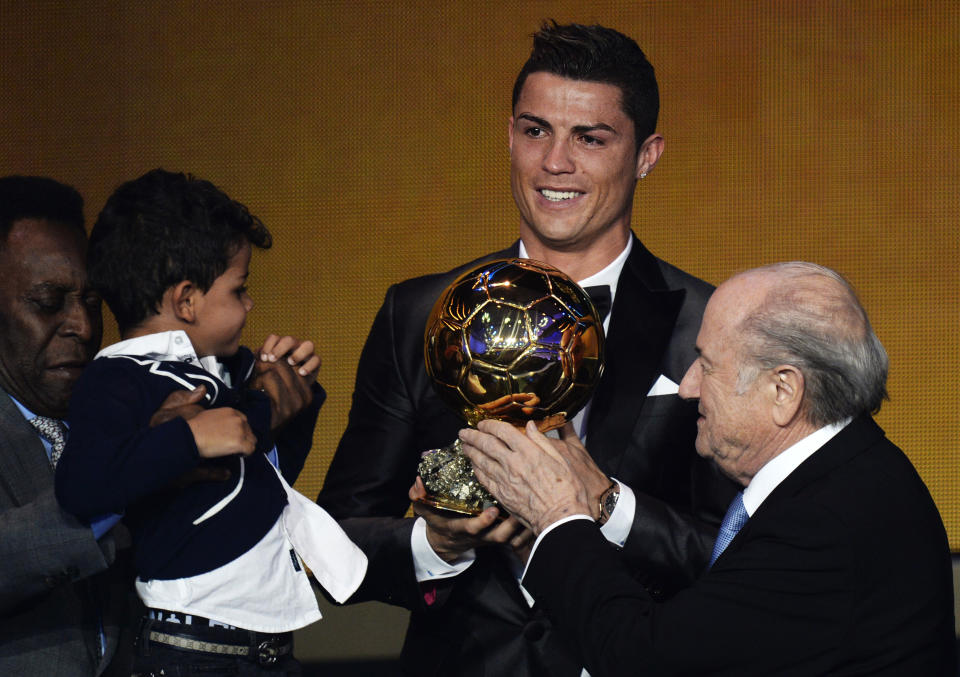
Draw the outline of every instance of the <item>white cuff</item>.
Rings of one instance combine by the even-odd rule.
[[[471,549],[463,553],[453,562],[449,563],[440,558],[430,545],[426,535],[426,522],[422,517],[418,517],[415,521],[411,534],[411,549],[417,582],[453,577],[463,572],[472,564],[476,557],[475,550]]]
[[[636,504],[635,495],[629,487],[615,479],[611,478],[619,484],[620,490],[616,505],[609,519],[601,528],[601,532],[608,541],[621,548],[623,547],[630,533],[635,514]]]

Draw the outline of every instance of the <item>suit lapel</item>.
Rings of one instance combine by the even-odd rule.
[[[0,480],[16,505],[23,505],[29,502],[53,483],[53,473],[42,443],[33,427],[28,423],[21,412],[7,394],[0,389],[0,471]]]
[[[758,510],[758,512],[768,503],[792,496],[810,484],[828,475],[836,468],[875,444],[884,437],[884,431],[868,416],[861,416],[856,418],[801,464],[774,489]]]
[[[661,373],[661,357],[667,348],[679,310],[684,299],[685,290],[668,290],[654,258],[634,235],[631,253],[621,273],[613,305],[609,331],[604,350],[604,372],[591,404],[587,428],[587,446],[595,460],[607,471],[613,470],[626,447],[646,394]]]

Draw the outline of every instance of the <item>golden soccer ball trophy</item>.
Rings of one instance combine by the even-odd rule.
[[[534,260],[517,258],[490,261],[461,275],[444,290],[431,311],[425,330],[425,364],[440,398],[460,414],[468,425],[474,426],[482,419],[499,419],[521,427],[533,419],[541,431],[556,429],[573,417],[588,400],[603,371],[603,324],[587,293],[560,270]],[[425,452],[418,467],[428,495],[422,501],[435,507],[473,516],[497,502],[474,477],[469,460],[461,453],[459,440],[446,447]]]

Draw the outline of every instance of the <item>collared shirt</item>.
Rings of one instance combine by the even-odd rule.
[[[20,411],[26,420],[30,422],[38,416],[24,405],[15,397],[11,394],[7,394]],[[52,453],[52,445],[44,436],[37,434],[38,438],[45,448],[48,460],[50,460]],[[69,425],[65,420],[60,420],[66,428],[69,433]]]
[[[581,287],[605,285],[609,286],[611,310],[604,319],[603,326],[605,336],[609,335],[609,329],[612,315],[612,311],[620,275],[632,248],[633,237],[629,237],[625,248],[613,261],[600,271],[578,282]],[[592,397],[574,417],[572,422],[575,430],[582,441],[586,442],[586,434],[585,425],[588,418]],[[529,258],[524,244],[521,239],[519,246],[518,258]]]
[[[743,501],[748,514],[752,516],[766,498],[798,467],[851,422],[852,418],[847,418],[839,422],[826,425],[802,439],[766,463],[755,475],[744,491]],[[543,530],[534,543],[528,562],[533,558],[537,546],[547,533],[559,526],[574,519],[587,519],[592,521],[592,517],[585,515],[572,515],[557,521]]]
[[[119,355],[133,355],[157,361],[175,361],[198,365],[206,371],[232,387],[230,374],[215,356],[198,357],[187,334],[182,329],[151,334],[128,339],[109,345],[98,352],[94,359]],[[266,456],[275,467],[279,467],[277,449],[273,448]]]
[[[743,502],[748,515],[752,516],[766,498],[802,463],[825,444],[851,422],[852,418],[847,418],[842,421],[824,426],[802,439],[767,462],[753,477],[743,493]]]
[[[119,522],[122,516],[117,514],[111,514],[93,520],[89,525],[94,535],[95,539],[99,540],[102,537],[115,525]],[[28,422],[31,422],[37,415],[20,402],[17,398],[8,393],[9,396]],[[39,439],[43,445],[49,461],[52,454],[52,444],[43,436],[38,434]],[[69,433],[69,426],[68,422],[62,420],[61,422],[66,428]]]
[[[620,275],[632,249],[633,238],[629,237],[626,245],[622,252],[610,263],[606,267],[590,276],[577,282],[581,287],[607,285],[610,289],[610,300],[612,309],[616,293]],[[522,239],[519,244],[518,258],[530,258]],[[608,313],[603,323],[604,333],[608,333],[612,313]]]

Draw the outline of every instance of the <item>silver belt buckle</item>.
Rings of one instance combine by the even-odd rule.
[[[260,643],[257,648],[257,660],[260,665],[273,665],[278,659],[280,654],[279,649],[280,638],[271,638]]]

